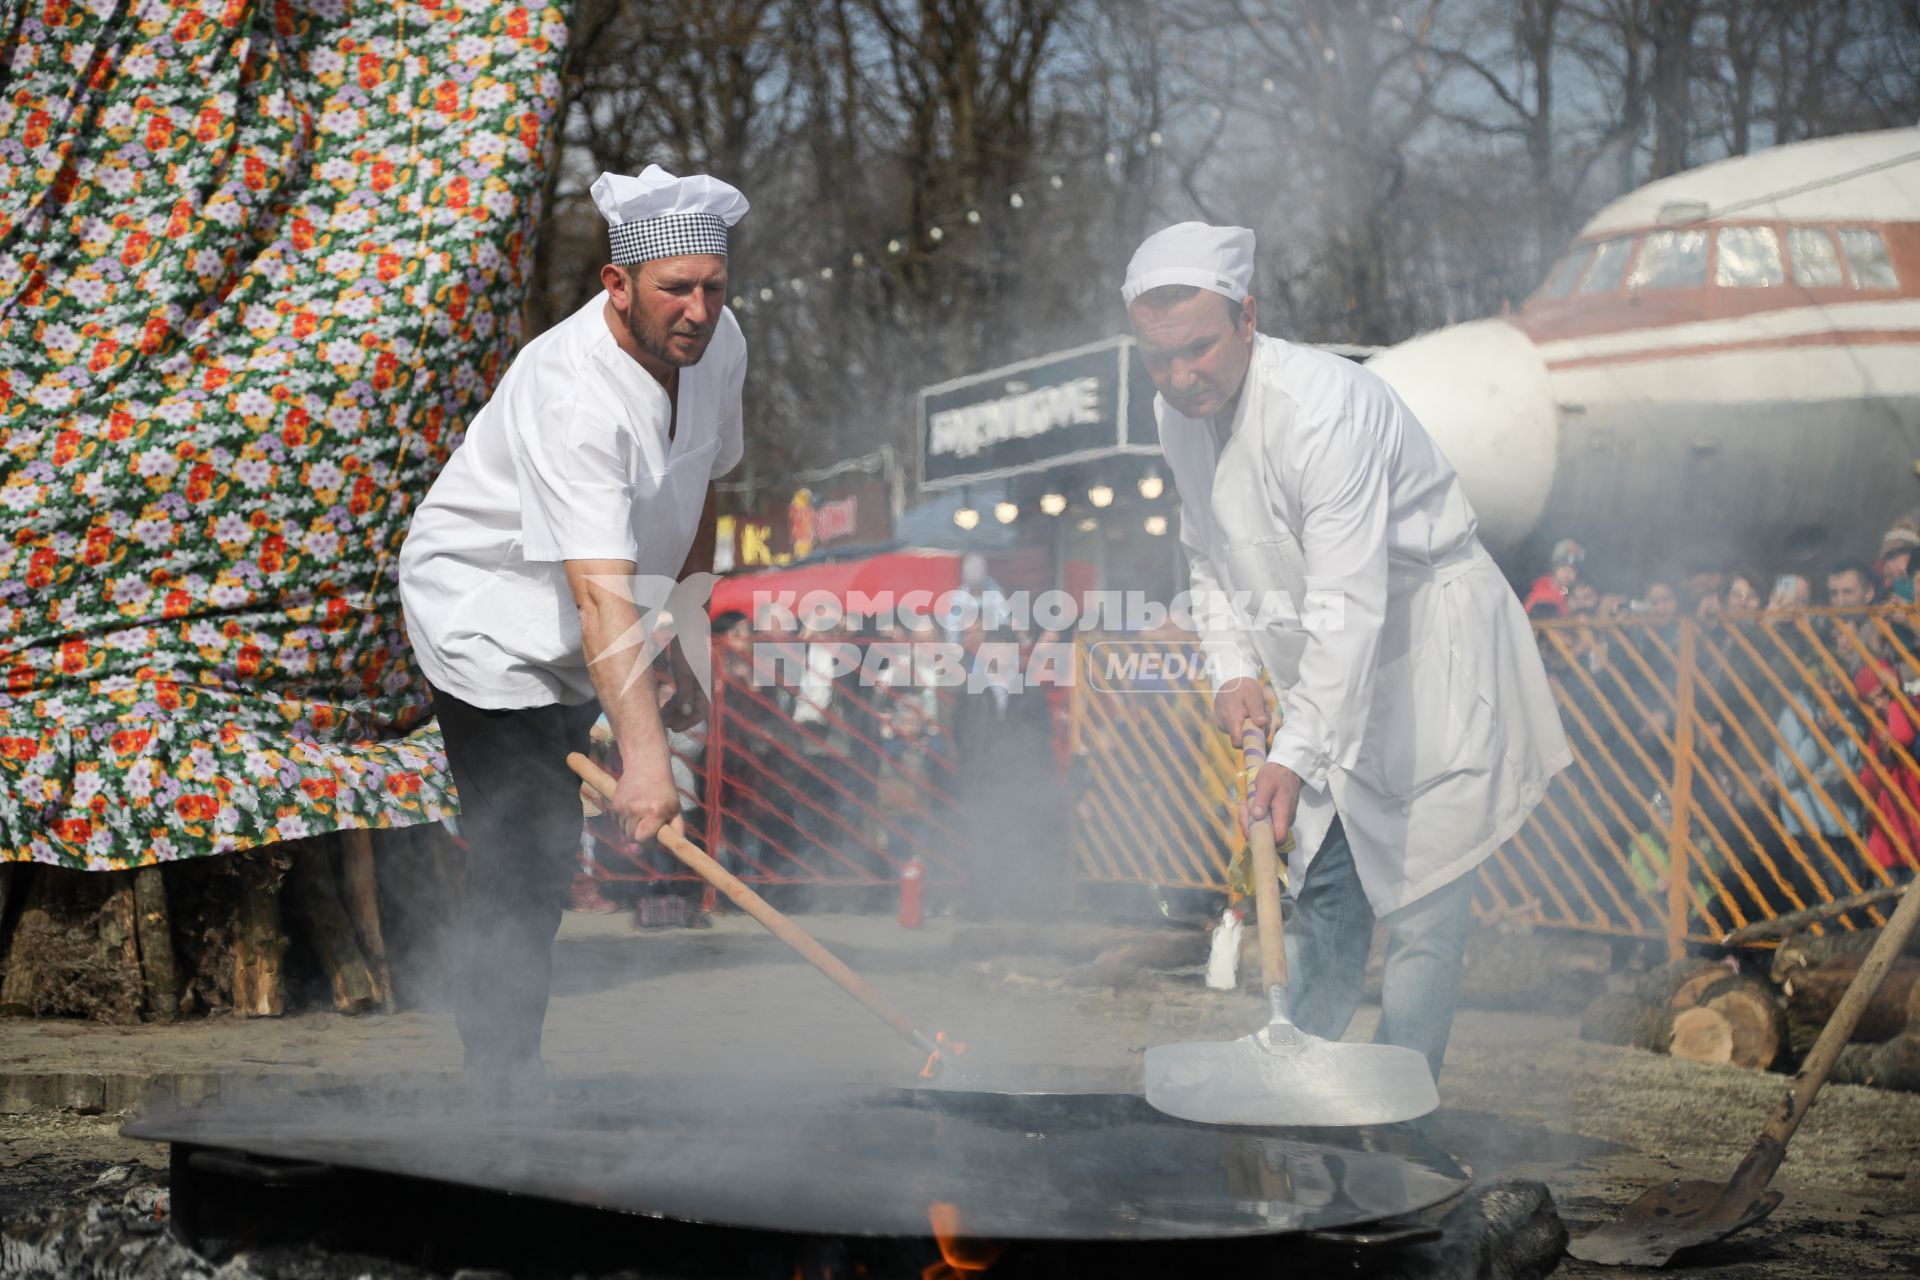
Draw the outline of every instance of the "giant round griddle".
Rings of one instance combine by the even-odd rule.
[[[933,1206],[967,1234],[1000,1240],[1176,1240],[1319,1230],[1390,1219],[1453,1197],[1468,1175],[1412,1128],[1250,1128],[1186,1123],[1154,1111],[1138,1094],[1085,1079],[1028,1088],[882,1088],[703,1079],[599,1084],[552,1104],[516,1112],[476,1107],[436,1094],[341,1090],[218,1102],[133,1121],[128,1136],[275,1159],[423,1178],[680,1221],[841,1236],[927,1236]]]
[[[1439,1203],[1465,1188],[1467,1174],[1410,1126],[1279,1130],[1193,1124],[1159,1114],[1123,1079],[1054,1074],[1025,1073],[1015,1089],[771,1083],[750,1078],[604,1081],[560,1090],[561,1101],[527,1110],[486,1109],[459,1102],[457,1086],[436,1092],[318,1091],[215,1103],[138,1120],[124,1130],[129,1136],[284,1161],[426,1179],[686,1222],[827,1235],[925,1237],[935,1211],[948,1229],[999,1240],[1160,1240],[1237,1237],[1344,1227],[1395,1217]]]

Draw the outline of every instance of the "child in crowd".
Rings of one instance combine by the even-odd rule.
[[[1524,602],[1527,615],[1536,620],[1567,616],[1569,592],[1578,580],[1585,555],[1583,548],[1573,539],[1563,539],[1554,546],[1550,555],[1549,571],[1535,581]]]

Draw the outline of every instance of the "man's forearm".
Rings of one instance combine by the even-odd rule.
[[[666,741],[658,710],[656,686],[650,662],[644,660],[644,645],[631,638],[630,629],[638,625],[637,610],[623,621],[615,610],[602,607],[582,607],[580,614],[583,648],[592,682],[626,761],[666,752]]]
[[[623,562],[567,562],[568,574],[576,605],[588,673],[626,762],[654,756],[665,759],[666,741],[658,710],[656,687],[646,649],[645,632],[637,605],[605,584],[606,578],[631,579],[633,567]]]

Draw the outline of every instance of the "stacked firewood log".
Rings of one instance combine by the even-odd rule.
[[[1920,934],[1910,939],[1869,1005],[1834,1068],[1833,1080],[1920,1092]],[[1820,936],[1797,935],[1784,942],[1774,957],[1771,974],[1785,996],[1795,1050],[1803,1054],[1846,992],[1879,931],[1861,930]]]
[[[1697,1062],[1729,1064],[1754,1069],[1795,1070],[1824,1028],[1880,934],[1876,928],[1844,929],[1827,912],[1824,920],[1798,922],[1784,918],[1772,928],[1776,935],[1799,922],[1805,926],[1784,936],[1766,963],[1687,959],[1654,970],[1639,978],[1631,991],[1601,994],[1588,1005],[1582,1017],[1582,1038],[1646,1049]],[[1861,1018],[1830,1076],[1834,1081],[1920,1092],[1920,937],[1909,942]]]
[[[0,864],[0,1014],[89,1016],[112,1022],[169,1021],[190,1013],[228,1010],[246,1017],[274,1016],[304,1008],[327,1008],[354,1015],[423,1001],[437,984],[460,889],[460,858],[444,828],[431,824],[400,830],[352,830],[278,844],[244,853],[114,873],[81,872],[36,865]]]

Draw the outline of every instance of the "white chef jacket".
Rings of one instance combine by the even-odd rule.
[[[608,298],[603,292],[522,349],[414,515],[400,558],[401,597],[412,648],[431,684],[472,705],[492,709],[585,703],[595,696],[563,561],[575,559],[631,560],[637,574],[676,578],[692,545],[710,482],[735,467],[743,455],[742,389],[746,364],[745,342],[733,314],[725,309],[703,358],[679,373],[676,414],[664,388],[618,345],[602,311]]]
[[[1571,756],[1524,610],[1476,535],[1476,518],[1449,463],[1405,404],[1379,377],[1340,357],[1258,334],[1228,443],[1220,449],[1209,421],[1188,419],[1157,398],[1161,443],[1183,500],[1181,530],[1197,597],[1214,601],[1196,612],[1219,682],[1265,668],[1281,693],[1281,717],[1267,754],[1303,778],[1292,870],[1298,884],[1337,813],[1344,825],[1362,886],[1378,915],[1415,900],[1463,875],[1511,837]],[[1222,607],[1222,593],[1256,593],[1244,610]],[[1291,609],[1261,609],[1268,592],[1284,592]]]

